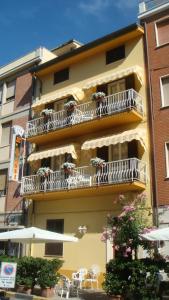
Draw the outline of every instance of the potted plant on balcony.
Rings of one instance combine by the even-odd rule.
[[[51,116],[54,112],[54,110],[52,109],[43,109],[40,114],[42,116],[45,118],[47,118]]]
[[[68,112],[73,112],[75,109],[77,105],[77,102],[74,100],[72,99],[70,100],[66,103],[64,105],[65,110]]]
[[[93,158],[90,160],[92,166],[97,168],[100,169],[105,166],[105,160],[101,159],[97,157]]]
[[[103,101],[105,97],[105,93],[103,92],[95,92],[97,93],[93,93],[92,96],[92,100],[95,101],[102,102]]]
[[[63,169],[64,173],[68,174],[72,174],[73,171],[75,167],[75,164],[68,162],[66,162],[62,164],[61,169]]]
[[[48,167],[40,167],[37,172],[37,176],[38,175],[41,177],[48,177],[52,172],[52,170]]]

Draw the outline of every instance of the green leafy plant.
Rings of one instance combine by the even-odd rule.
[[[93,93],[91,98],[92,98],[93,101],[98,101],[99,100],[100,101],[104,99],[105,95],[105,93],[103,92],[95,92],[97,93]]]
[[[92,166],[95,167],[101,167],[105,166],[105,160],[101,159],[97,157],[93,158],[90,160]]]

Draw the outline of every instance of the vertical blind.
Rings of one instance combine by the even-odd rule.
[[[157,23],[158,39],[158,45],[161,45],[169,42],[169,19],[166,19]]]
[[[16,82],[14,81],[12,81],[8,83],[7,86],[7,90],[6,99],[12,98],[15,97],[15,88]]]
[[[11,126],[11,122],[7,123],[2,124],[2,130],[1,143],[1,147],[6,146],[10,144],[10,138]]]
[[[166,77],[162,78],[162,94],[163,106],[169,106],[169,77]]]
[[[5,170],[0,170],[0,191],[4,191],[4,195],[5,194],[6,188],[7,174],[7,169],[3,169]]]

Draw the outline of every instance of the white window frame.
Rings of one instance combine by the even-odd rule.
[[[167,78],[168,77],[169,79],[169,74],[165,75],[160,77],[160,87],[161,101],[161,105],[162,109],[164,107],[169,107],[169,103],[168,105],[164,105],[164,100],[163,87],[162,80],[163,78]]]
[[[166,168],[166,178],[169,178],[169,156],[168,158],[169,154],[169,141],[167,142],[165,142],[165,154]],[[168,144],[168,148],[167,150],[167,146]]]
[[[157,47],[161,47],[161,46],[169,44],[169,41],[163,44],[159,44],[158,32],[158,28],[156,27],[158,27],[158,23],[160,23],[166,20],[169,20],[169,17],[165,17],[163,18],[162,18],[158,20],[154,23],[155,28],[155,32],[156,44]]]

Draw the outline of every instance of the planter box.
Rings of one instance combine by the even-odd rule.
[[[53,288],[45,288],[41,290],[41,296],[43,297],[50,298],[48,297],[53,297],[55,293],[55,289]]]

